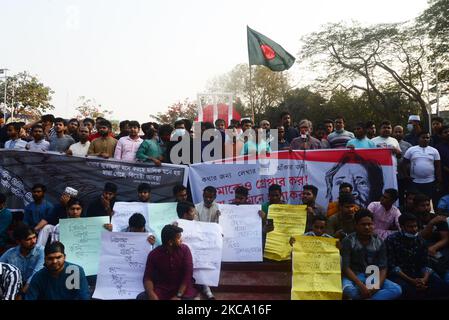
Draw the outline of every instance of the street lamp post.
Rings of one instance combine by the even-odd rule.
[[[2,68],[4,69],[0,69],[0,74],[4,74],[5,83],[4,84],[4,98],[3,103],[4,101],[3,112],[5,121],[6,123],[6,111],[7,105],[6,101],[7,95],[7,71],[10,69]]]

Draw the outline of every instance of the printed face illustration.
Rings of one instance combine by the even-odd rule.
[[[339,195],[339,188],[341,184],[345,182],[350,183],[353,187],[353,194],[357,203],[365,207],[369,204],[370,183],[369,182],[368,173],[362,165],[358,164],[352,164],[350,165],[346,164],[341,167],[336,173],[333,178],[332,183],[332,198],[335,202]]]

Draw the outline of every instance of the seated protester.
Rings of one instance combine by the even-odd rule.
[[[43,127],[39,124],[37,124],[32,127],[31,132],[32,132],[33,140],[27,143],[25,149],[31,151],[35,151],[44,152],[49,150],[50,144],[49,142],[45,140],[45,136]]]
[[[35,231],[27,225],[21,224],[14,231],[13,235],[18,244],[17,246],[6,251],[0,258],[0,262],[14,265],[20,270],[24,286],[22,289],[23,293],[27,291],[29,284],[35,273],[42,268],[44,261],[44,247],[36,244],[37,238]]]
[[[449,229],[446,216],[439,216],[431,212],[430,197],[423,194],[419,194],[415,196],[414,205],[415,209],[413,214],[417,217],[418,229],[420,236],[424,239],[426,244],[428,247],[428,253],[430,257],[431,266],[434,271],[438,273],[442,277],[447,277],[449,281],[449,274],[447,274],[449,269],[449,250],[448,246],[449,242]]]
[[[195,206],[193,203],[186,201],[182,201],[177,203],[177,214],[180,219],[190,220],[188,221],[198,220],[198,218],[196,215],[196,211]]]
[[[304,185],[302,195],[302,204],[307,205],[307,216],[306,233],[312,229],[312,221],[314,216],[321,215],[326,215],[326,210],[321,206],[316,203],[316,199],[318,192],[318,188],[312,185]]]
[[[136,162],[136,154],[140,146],[143,141],[139,135],[140,130],[140,126],[139,122],[135,121],[129,121],[129,135],[121,138],[117,142],[114,154],[114,158],[117,160]]]
[[[269,201],[262,204],[259,214],[262,219],[262,237],[263,249],[265,248],[266,238],[266,234],[274,230],[274,226],[271,220],[268,219],[269,206],[273,204],[286,204],[282,199],[282,190],[281,186],[277,184],[274,184],[269,186],[268,193],[268,197]]]
[[[150,203],[151,195],[151,186],[147,183],[142,183],[140,184],[139,184],[137,189],[138,193],[138,201],[141,202],[146,203]]]
[[[45,247],[45,264],[43,269],[36,273],[32,280],[28,291],[25,296],[25,300],[89,300],[90,298],[87,279],[84,270],[81,266],[67,262],[66,258],[64,245],[60,242],[53,242]],[[68,277],[79,277],[75,282]],[[73,283],[73,286],[67,285]]]
[[[58,222],[55,226],[51,225],[46,225],[39,235],[38,243],[47,245],[49,238],[51,242],[55,242],[60,240],[59,219]],[[81,218],[83,210],[83,206],[81,202],[78,198],[74,197],[67,202],[66,208],[65,206],[66,213],[64,217],[61,217],[61,219],[70,218]]]
[[[144,284],[145,292],[140,294],[136,299],[163,300],[185,300],[198,299],[199,294],[195,288],[193,281],[193,261],[191,252],[188,246],[183,244],[181,240],[183,229],[173,225],[166,225],[161,231],[162,245],[156,248],[149,253],[147,261],[143,280]]]
[[[328,204],[327,215],[328,219],[331,216],[335,214],[339,211],[339,205],[338,201],[333,201],[335,202],[331,202]],[[343,193],[347,193],[352,195],[353,190],[353,186],[350,183],[344,182],[339,186],[339,194]],[[352,208],[352,210],[354,213],[359,210],[359,206],[355,204],[354,204]]]
[[[128,232],[149,233],[145,226],[146,224],[146,220],[144,216],[139,213],[135,213],[129,218],[128,223],[128,227],[122,229],[120,232]],[[156,240],[155,236],[151,233],[146,240],[153,246],[155,244]],[[109,231],[113,231],[113,225],[111,224],[105,224],[103,227]]]
[[[374,234],[373,214],[368,209],[360,209],[354,216],[356,232],[349,235],[341,242],[342,272],[343,277],[342,282],[343,295],[347,298],[354,300],[359,299],[386,300],[392,300],[401,296],[401,287],[397,284],[387,279],[387,250],[385,244],[378,236]],[[366,285],[367,271],[367,266],[377,266],[380,270],[379,289],[368,289]]]
[[[90,141],[88,140],[89,134],[89,130],[87,127],[83,126],[78,129],[78,135],[79,141],[76,143],[72,144],[66,152],[67,155],[71,156],[86,157],[90,146]]]
[[[140,145],[137,151],[136,156],[137,160],[145,162],[153,162],[156,166],[160,166],[162,161],[165,160],[163,156],[164,152],[161,147],[157,140],[157,130],[153,128],[147,131],[148,135],[144,141]]]
[[[5,250],[7,243],[8,245],[9,239],[8,230],[11,225],[13,217],[12,213],[11,212],[7,207],[6,209],[6,200],[7,200],[6,196],[2,193],[0,193],[0,256],[1,254]]]
[[[94,200],[89,204],[87,208],[86,217],[112,216],[113,210],[112,210],[116,200],[117,188],[116,184],[110,182],[106,182],[102,193],[100,197]]]
[[[53,209],[53,205],[45,199],[46,186],[39,184],[35,184],[32,188],[32,196],[34,201],[29,204],[25,207],[24,217],[23,222],[32,228],[37,234],[51,219],[51,213]]]
[[[106,120],[100,120],[97,124],[98,132],[100,136],[91,141],[88,151],[88,156],[95,156],[105,158],[113,158],[117,142],[117,140],[111,136],[112,126],[110,122]]]
[[[401,214],[398,208],[394,206],[394,204],[398,197],[398,191],[395,189],[386,189],[381,197],[380,202],[373,202],[368,205],[367,209],[373,213],[374,221],[374,232],[384,241],[388,236],[397,231],[400,230],[399,222],[398,219]]]
[[[402,290],[402,297],[410,299],[428,299],[437,298],[449,294],[449,286],[431,269],[428,257],[427,247],[423,240],[418,234],[418,227],[417,218],[411,214],[406,213],[399,216],[399,221],[402,231],[389,235],[385,241],[387,249],[389,275],[389,279],[400,285]]]
[[[374,148],[376,147],[374,143],[366,136],[366,128],[364,123],[362,122],[358,122],[355,127],[354,133],[355,137],[355,138],[348,141],[346,145],[347,148],[354,149],[369,149]]]
[[[198,213],[198,220],[205,222],[213,222],[218,223],[220,213],[218,209],[218,205],[215,202],[217,191],[215,188],[216,187],[208,186],[203,190],[203,201],[195,205],[196,209]]]
[[[73,144],[75,143],[75,141],[70,135],[66,135],[65,133],[67,128],[67,121],[62,118],[56,118],[54,128],[55,128],[56,136],[52,137],[50,140],[50,144],[49,151],[64,152]]]
[[[6,125],[7,134],[9,139],[9,140],[5,142],[4,148],[6,149],[15,150],[25,150],[27,142],[21,139],[20,136],[21,126],[18,122],[14,122]]]
[[[307,236],[315,236],[320,237],[333,238],[333,237],[326,233],[325,234],[327,218],[323,215],[316,215],[312,217],[312,223],[311,231],[305,232],[304,235]],[[294,237],[292,236],[289,241],[289,242],[292,247],[295,242],[296,241]]]
[[[0,300],[15,300],[19,298],[18,295],[22,286],[22,279],[20,270],[16,266],[6,263],[0,263]]]
[[[355,231],[355,226],[353,205],[355,204],[355,198],[350,194],[344,193],[339,196],[339,212],[328,219],[327,228],[327,233],[336,238],[342,240],[348,235]]]
[[[443,215],[449,216],[449,194],[448,194],[439,199],[438,206],[437,205],[436,211],[438,214]],[[0,206],[1,208],[1,203]]]
[[[400,209],[401,213],[414,213],[414,200],[416,195],[419,194],[419,190],[418,192],[415,188],[408,188],[405,193],[405,200],[403,205]]]
[[[187,188],[181,184],[180,184],[173,186],[173,195],[175,199],[175,202],[178,202],[187,201],[188,197]]]
[[[248,189],[242,186],[238,186],[234,191],[235,195],[235,197],[233,201],[230,203],[234,204],[239,205],[249,204],[248,199],[248,193],[249,193]]]

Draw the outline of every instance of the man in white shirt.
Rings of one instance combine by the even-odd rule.
[[[116,146],[114,155],[114,159],[125,161],[136,161],[136,154],[140,146],[143,141],[139,136],[140,126],[139,122],[135,121],[129,121],[128,128],[129,126],[129,136],[123,137],[119,139]]]
[[[381,123],[380,132],[380,136],[376,137],[370,140],[376,145],[377,148],[388,148],[392,149],[393,154],[395,154],[399,159],[401,156],[401,151],[399,143],[395,138],[391,137],[392,131],[392,126],[390,121],[384,121]]]
[[[195,205],[196,209],[198,213],[198,220],[205,222],[213,222],[218,223],[220,213],[218,209],[218,205],[215,202],[217,192],[215,188],[211,186],[207,186],[203,191],[203,201]]]
[[[45,152],[49,150],[50,143],[44,139],[45,135],[44,134],[44,129],[42,125],[38,124],[37,124],[32,127],[32,135],[34,140],[27,143],[26,146],[26,150],[33,151]]]
[[[410,187],[415,188],[422,193],[432,198],[435,205],[437,204],[438,197],[437,192],[438,188],[442,183],[442,177],[440,155],[438,151],[434,148],[429,146],[430,142],[430,132],[421,131],[418,137],[418,145],[412,147],[407,150],[404,156],[403,164],[405,167],[406,176],[412,179],[412,183]]]
[[[89,149],[90,143],[88,139],[90,132],[88,127],[83,126],[78,129],[78,136],[80,140],[78,143],[72,144],[66,152],[67,155],[71,155],[76,156],[83,157],[87,156],[87,153]]]
[[[20,135],[21,126],[19,123],[15,122],[13,123],[9,123],[7,126],[7,134],[10,139],[11,140],[6,141],[5,145],[5,149],[18,150],[25,150],[25,149],[27,142],[21,139],[20,138],[19,133]]]

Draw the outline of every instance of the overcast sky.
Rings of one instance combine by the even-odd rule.
[[[75,107],[79,96],[94,98],[106,108],[114,111],[112,119],[136,119],[142,122],[149,121],[149,115],[166,110],[167,106],[185,98],[196,99],[197,93],[204,91],[208,80],[233,68],[236,64],[247,62],[246,25],[273,39],[296,57],[299,50],[301,36],[319,29],[320,25],[330,22],[357,20],[363,23],[399,22],[414,18],[427,7],[427,0],[278,0],[274,1],[262,0],[150,0],[87,0],[83,1],[49,0],[0,0],[0,68],[9,68],[13,74],[26,70],[40,79],[55,91],[52,102],[55,106],[54,114],[69,117],[76,115]],[[296,80],[302,80],[297,65],[288,70]]]

